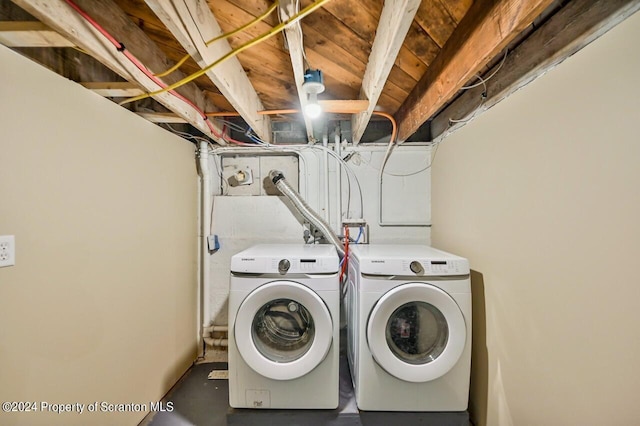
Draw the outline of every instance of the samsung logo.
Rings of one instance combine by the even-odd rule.
[[[372,260],[371,263],[379,263],[383,264],[386,262],[383,260]]]
[[[241,258],[241,261],[255,261],[255,258]]]

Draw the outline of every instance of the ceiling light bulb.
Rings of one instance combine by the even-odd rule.
[[[308,101],[304,108],[304,115],[309,118],[312,119],[318,118],[322,113],[322,109],[318,103],[317,98],[317,93],[322,93],[325,89],[322,72],[319,70],[306,69],[304,77],[304,83],[302,84],[302,88],[308,95]]]
[[[309,102],[305,107],[304,112],[305,116],[306,116],[311,119],[313,119],[318,118],[321,114],[322,113],[322,109],[320,105],[316,102]]]

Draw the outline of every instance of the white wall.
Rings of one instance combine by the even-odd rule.
[[[431,148],[426,145],[410,144],[396,147],[389,157],[384,170],[382,190],[382,223],[387,224],[431,224],[431,172],[430,168]],[[430,243],[430,228],[426,226],[380,226],[379,199],[379,171],[387,146],[366,146],[360,145],[355,149],[356,153],[349,162],[361,185],[364,196],[364,216],[370,227],[370,239],[372,243]],[[353,199],[351,210],[354,211],[357,198]]]
[[[28,401],[56,403],[147,403],[159,400],[193,362],[196,352],[197,235],[197,178],[192,145],[91,92],[0,46],[0,235],[16,235],[17,265],[0,269],[0,401]],[[86,413],[81,414],[29,413],[0,413],[1,425],[136,425],[146,413]]]
[[[218,196],[213,196],[213,233],[218,234],[221,245],[220,250],[210,256],[211,274],[211,305],[212,318],[216,324],[227,324],[227,301],[229,289],[229,270],[231,257],[238,252],[258,243],[304,243],[302,219],[281,197],[269,196]],[[428,146],[403,145],[394,150],[385,168],[383,210],[385,222],[416,223],[430,223],[430,173],[429,164],[431,151]],[[299,192],[309,205],[331,224],[333,229],[341,234],[341,221],[345,218],[357,218],[361,216],[358,186],[353,176],[349,204],[348,180],[344,171],[342,178],[342,199],[341,212],[337,194],[336,162],[328,156],[329,203],[325,205],[325,174],[324,151],[307,147],[299,150],[300,157]],[[405,242],[430,244],[430,227],[382,227],[378,225],[378,170],[387,146],[359,146],[348,163],[362,188],[364,217],[369,225],[371,243]],[[214,193],[218,194],[221,186],[216,175],[216,167],[212,161]],[[258,179],[254,169],[254,185],[262,185],[262,177]],[[349,148],[342,152],[341,158],[354,149]]]
[[[640,14],[636,14],[552,71],[510,97],[441,143],[433,167],[433,245],[469,258],[473,269],[474,327],[471,408],[477,425],[638,425],[638,397],[640,390],[640,279],[637,266],[640,255],[640,141],[638,127],[640,120],[640,48]]]

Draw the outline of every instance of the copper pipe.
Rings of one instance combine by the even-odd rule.
[[[269,115],[288,114],[294,114],[302,112],[300,110],[290,109],[283,109],[281,110],[270,110],[258,111],[258,114],[265,115]]]
[[[258,111],[258,114],[263,115],[295,114],[301,112],[300,110],[292,109],[282,109],[280,110],[266,110]],[[384,117],[390,120],[392,124],[393,128],[392,133],[392,139],[395,138],[395,134],[397,133],[397,126],[395,120],[392,115],[384,112],[378,111],[373,111],[372,114]],[[204,115],[211,117],[240,116],[240,114],[236,112],[208,112]],[[335,113],[351,114],[353,112],[346,110],[344,111],[335,111]]]
[[[393,143],[397,135],[397,124],[393,116],[385,112],[377,111],[373,111],[372,114],[384,117],[388,119],[392,125],[392,132],[390,142]],[[283,109],[279,110],[268,110],[258,111],[258,114],[264,115],[268,115],[291,114],[301,113],[301,110],[291,109]],[[213,117],[240,116],[240,114],[236,112],[210,112],[205,114],[206,116]],[[349,114],[353,112],[349,111],[333,111],[336,113],[342,113]]]

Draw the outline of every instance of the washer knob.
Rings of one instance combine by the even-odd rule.
[[[290,261],[286,259],[282,259],[279,263],[278,266],[278,270],[281,275],[284,275],[289,269],[291,265],[290,266]]]
[[[410,264],[410,270],[416,274],[422,274],[424,271],[424,269],[420,262],[416,261],[412,261]]]

